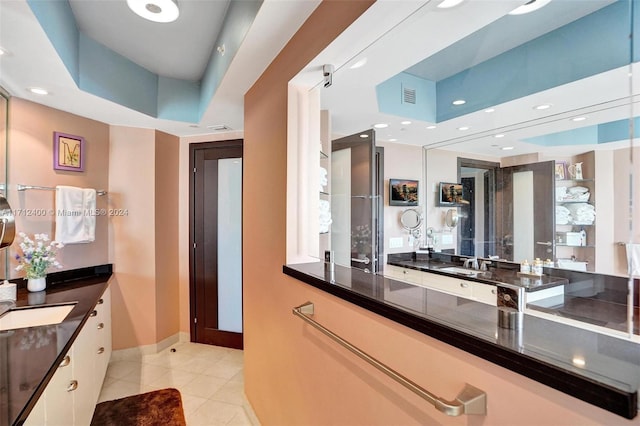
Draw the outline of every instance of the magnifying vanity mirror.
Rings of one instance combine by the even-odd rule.
[[[403,227],[410,232],[411,235],[415,238],[419,238],[421,235],[420,227],[423,221],[422,214],[416,209],[408,209],[403,211],[400,218],[400,221]]]
[[[453,228],[457,226],[459,218],[458,213],[456,209],[450,209],[446,212],[445,217],[445,225],[450,228]]]

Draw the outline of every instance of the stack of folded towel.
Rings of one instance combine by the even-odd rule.
[[[328,184],[328,173],[326,169],[322,167],[320,167],[320,173],[319,177],[320,185],[320,189],[319,187],[320,192],[325,192],[325,188]]]
[[[573,187],[556,187],[556,201],[561,202],[587,202],[590,197],[590,193],[588,188],[579,186],[575,186]]]
[[[572,218],[570,210],[565,207],[566,206],[559,205],[557,206],[556,207],[556,225],[566,225],[571,223],[572,222]]]
[[[595,220],[595,209],[593,205],[586,203],[567,204],[566,207],[570,212],[572,219],[573,224],[587,225],[591,225]]]
[[[319,233],[329,233],[329,228],[332,222],[330,209],[330,205],[329,201],[325,200],[319,200]]]

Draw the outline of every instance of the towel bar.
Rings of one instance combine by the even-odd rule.
[[[427,401],[444,414],[451,416],[458,416],[464,414],[486,415],[487,396],[485,392],[467,383],[454,401],[448,401],[433,394],[358,348],[315,321],[308,316],[314,314],[314,306],[312,302],[307,302],[297,307],[293,308],[293,314],[299,317],[344,347],[382,372]]]
[[[32,189],[39,190],[49,190],[54,191],[57,189],[54,187],[47,187],[43,186],[29,185],[17,184],[17,190],[19,191],[23,191]],[[96,190],[96,194],[100,196],[106,195],[108,191],[100,190]]]

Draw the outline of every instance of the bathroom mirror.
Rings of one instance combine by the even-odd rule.
[[[5,227],[4,234],[2,240],[2,247],[6,247],[5,243],[9,241],[10,237],[12,242],[14,233],[14,219],[13,214],[5,198],[7,193],[7,152],[8,130],[8,118],[9,94],[0,86],[0,194],[4,203],[7,203],[4,207],[0,202],[0,210],[4,211],[1,218]],[[9,276],[8,271],[8,264],[7,249],[0,249],[0,280]]]
[[[539,257],[555,261],[577,260],[570,267],[584,266],[587,271],[624,275],[627,268],[623,242],[629,241],[629,201],[630,151],[637,148],[637,142],[629,139],[631,94],[628,87],[640,87],[631,52],[638,58],[640,43],[629,44],[632,20],[628,1],[596,1],[590,2],[553,1],[533,13],[515,17],[508,14],[516,2],[467,2],[445,11],[430,2],[416,4],[409,20],[402,21],[365,49],[357,50],[335,70],[332,88],[322,91],[321,107],[331,112],[333,134],[350,134],[366,123],[381,123],[376,129],[376,140],[385,145],[385,157],[397,163],[385,165],[385,169],[406,168],[406,149],[396,156],[394,145],[411,145],[424,147],[420,198],[424,218],[421,227],[432,227],[435,235],[448,231],[444,218],[448,207],[437,205],[437,190],[439,182],[473,183],[473,212],[458,208],[459,221],[444,245],[438,237],[442,250],[473,256],[495,256],[517,262],[524,258]],[[575,221],[568,225],[555,226],[556,188],[588,187],[589,203],[595,207],[595,221]],[[587,243],[575,246],[570,237],[585,228]],[[580,164],[583,180],[571,179],[575,164]],[[640,240],[640,226],[634,226],[633,241]],[[405,42],[415,40],[438,40],[437,44]],[[366,66],[351,68],[366,55]],[[595,30],[605,20],[605,32]],[[461,160],[489,165],[460,164]],[[638,223],[640,212],[634,212],[633,221]],[[474,16],[474,20],[461,20],[460,16]],[[561,176],[554,174],[557,168],[564,170]],[[635,84],[628,84],[632,74]]]
[[[384,145],[386,178],[400,176],[420,180],[420,210],[424,213],[420,228],[433,229],[428,237],[441,252],[483,257],[495,256],[515,262],[536,257],[550,259],[563,277],[570,268],[617,277],[628,277],[624,242],[640,242],[640,209],[628,210],[640,197],[640,173],[631,174],[631,158],[640,158],[640,118],[632,115],[640,89],[640,41],[630,42],[633,25],[637,25],[639,12],[630,1],[597,0],[586,2],[554,0],[534,12],[518,16],[508,14],[523,2],[506,0],[499,2],[464,2],[450,9],[438,9],[439,2],[377,2],[375,7],[389,7],[384,20],[362,23],[372,35],[359,45],[341,47],[339,54],[321,57],[319,63],[336,63],[332,87],[321,91],[321,109],[330,111],[333,135],[347,135],[374,124],[377,143]],[[468,205],[456,207],[459,221],[453,229],[446,225],[447,206],[439,204],[439,183],[450,182],[466,186]],[[391,236],[405,230],[394,220],[385,224],[387,253],[403,253],[415,250]],[[572,190],[584,190],[582,203],[595,209],[595,219],[581,210],[573,212],[571,221],[556,219],[561,206],[572,212]],[[633,293],[616,286],[614,297],[626,301]],[[604,297],[606,283],[596,283],[588,291]],[[383,208],[390,218],[398,215],[387,199]],[[410,161],[418,155],[424,159],[420,167]],[[586,241],[574,237],[584,231]],[[314,62],[307,69],[320,69]],[[621,317],[632,323],[625,312]]]

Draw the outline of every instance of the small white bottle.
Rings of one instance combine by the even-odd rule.
[[[585,230],[583,229],[585,228],[581,228],[580,233],[580,244],[581,246],[585,246],[587,245],[586,241],[587,239],[587,235]]]
[[[525,274],[529,274],[531,271],[530,265],[529,264],[527,260],[526,259],[520,263],[520,272]]]

